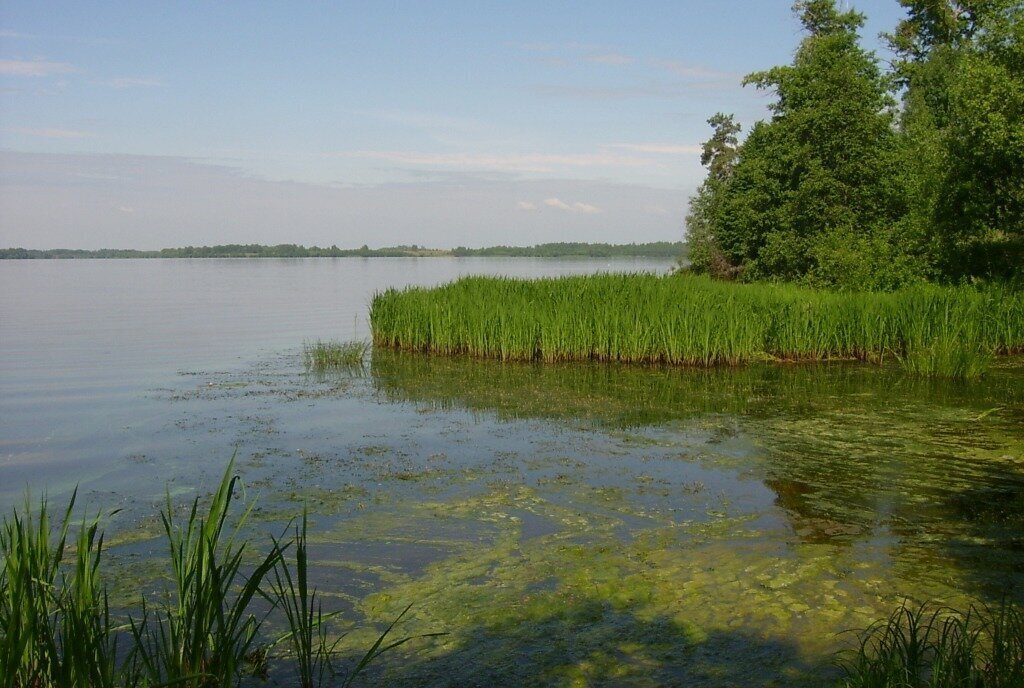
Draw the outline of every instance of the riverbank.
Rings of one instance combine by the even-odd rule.
[[[964,287],[917,286],[890,293],[839,293],[813,290],[790,285],[725,283],[690,275],[601,275],[531,280],[472,276],[435,288],[390,289],[374,296],[370,318],[374,344],[379,346],[448,355],[466,355],[503,360],[573,361],[586,360],[701,366],[737,365],[765,359],[786,361],[848,359],[875,361],[895,357],[914,373],[973,378],[983,373],[993,355],[1024,351],[1024,292],[1006,286]]]

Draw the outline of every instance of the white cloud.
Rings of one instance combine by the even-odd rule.
[[[656,81],[646,81],[632,85],[601,87],[580,86],[563,84],[542,84],[534,86],[533,90],[541,95],[547,96],[588,100],[617,100],[659,98],[674,98],[693,95],[695,91],[703,90],[694,84],[662,82]]]
[[[663,69],[682,77],[701,79],[723,79],[738,80],[737,76],[728,72],[693,65],[673,60],[656,59],[651,61],[651,65]]]
[[[564,211],[576,214],[598,214],[602,212],[601,209],[595,206],[580,202],[575,202],[571,204],[565,202],[558,198],[553,197],[544,200],[543,202],[546,206],[558,209]]]
[[[646,167],[651,164],[650,160],[639,156],[624,155],[605,151],[596,153],[576,154],[490,154],[446,153],[438,154],[409,151],[382,151],[364,150],[342,153],[343,157],[374,159],[404,165],[500,171],[523,173],[551,172],[557,167]]]
[[[536,210],[537,208],[536,204],[528,201],[517,201],[516,207],[521,210],[529,211]]]
[[[79,70],[70,64],[37,59],[39,60],[0,60],[0,74],[14,76],[41,77],[75,72]]]
[[[609,52],[589,55],[584,58],[588,62],[610,65],[624,65],[633,63],[635,61],[632,57],[616,52]]]
[[[117,89],[124,89],[140,87],[152,87],[161,86],[162,82],[156,79],[146,78],[119,77],[94,83],[101,85],[108,86]]]
[[[23,134],[36,137],[60,139],[78,139],[95,137],[95,134],[91,132],[53,128],[40,128],[36,129],[30,128],[14,128],[12,131]]]
[[[0,149],[0,246],[100,248],[105,247],[147,248],[234,243],[293,243],[349,247],[415,244],[442,247],[510,244],[527,245],[556,241],[608,242],[673,240],[681,236],[680,222],[687,197],[695,184],[673,189],[598,181],[559,179],[527,180],[475,179],[465,176],[455,180],[368,185],[344,188],[261,179],[242,168],[198,163],[184,158],[124,155],[27,153]],[[663,216],[644,213],[647,206],[681,209]],[[517,209],[519,201],[532,202],[538,208],[531,212]]]
[[[561,68],[566,66],[569,64],[567,60],[561,57],[547,55],[549,56],[542,56],[537,58],[541,63],[551,67]]]
[[[134,208],[127,206],[122,205],[117,207],[117,210],[122,213],[128,214],[135,213]]]
[[[606,147],[636,152],[672,155],[689,155],[701,153],[703,149],[701,145],[683,144],[640,143],[642,144],[610,144]]]

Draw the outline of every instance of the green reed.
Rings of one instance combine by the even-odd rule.
[[[355,340],[351,341],[317,341],[310,343],[305,343],[303,349],[303,359],[306,367],[316,371],[322,371],[334,368],[350,368],[362,366],[370,345],[365,342]]]
[[[69,565],[64,565],[75,495],[72,496],[63,517],[52,526],[47,501],[43,499],[35,516],[27,500],[24,511],[4,520],[0,533],[0,555],[4,556],[0,576],[0,684],[6,688],[29,686],[117,686],[119,671],[116,665],[117,643],[110,617],[106,592],[100,583],[98,571],[103,545],[96,521],[82,523],[73,542]]]
[[[461,354],[494,359],[556,361],[587,360],[705,366],[742,364],[757,360],[899,359],[911,372],[969,378],[982,373],[990,356],[1024,351],[1024,290],[998,284],[979,288],[921,285],[891,293],[841,293],[818,291],[791,285],[726,283],[689,275],[599,275],[528,280],[496,277],[469,277],[435,288],[410,288],[377,293],[371,304],[370,318],[374,345],[450,355]]]
[[[185,524],[176,523],[170,497],[161,518],[168,543],[172,578],[174,582],[173,596],[152,613],[144,605],[141,619],[132,624],[136,652],[148,681],[153,685],[172,684],[190,687],[234,685],[255,647],[262,619],[250,611],[251,602],[261,591],[263,580],[280,559],[280,550],[275,547],[245,576],[242,571],[249,544],[239,536],[253,504],[229,528],[225,528],[238,477],[231,477],[231,464],[214,494],[206,514],[199,513],[199,499],[194,500]]]
[[[327,631],[326,623],[339,612],[324,614],[322,600],[316,588],[310,588],[308,581],[308,519],[305,509],[300,524],[296,525],[293,541],[295,548],[295,568],[291,568],[285,558],[281,558],[275,567],[272,589],[279,608],[285,613],[289,629],[275,644],[284,643],[290,648],[300,688],[310,688],[323,685],[326,678],[334,674],[332,659],[341,638],[331,639]],[[275,542],[275,548],[282,553],[288,548],[288,543]]]
[[[71,517],[75,502],[74,494],[60,520],[53,524],[45,498],[35,515],[28,506],[2,522],[0,541],[0,688],[92,688],[148,686],[237,686],[247,668],[268,661],[268,655],[283,639],[291,640],[292,653],[270,655],[275,666],[294,665],[304,688],[337,678],[330,661],[338,645],[327,634],[323,623],[337,614],[323,612],[316,591],[309,592],[305,515],[292,540],[274,539],[268,553],[256,553],[241,532],[254,505],[249,503],[238,518],[230,515],[238,480],[229,464],[205,511],[194,500],[183,523],[174,517],[176,510],[169,500],[161,516],[169,549],[169,572],[174,587],[153,607],[143,598],[137,611],[120,622],[113,621],[101,569],[103,538],[98,519],[83,521],[72,540]],[[397,618],[345,676],[342,685],[348,685],[374,658],[411,638],[384,643],[397,624]],[[274,644],[260,633],[264,619],[276,611],[283,615],[290,630]],[[294,568],[285,555],[293,545],[297,553]]]
[[[876,623],[861,634],[858,647],[840,662],[847,676],[842,685],[846,688],[951,688],[965,686],[973,688],[1009,688],[1024,685],[1024,611],[1016,604],[1005,602],[997,607],[971,607],[965,612],[925,605],[915,608],[903,605],[886,620]]]

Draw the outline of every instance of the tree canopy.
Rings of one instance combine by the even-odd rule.
[[[888,38],[899,59],[891,71],[883,71],[876,56],[859,45],[864,16],[853,10],[840,10],[833,0],[802,0],[793,7],[805,31],[792,63],[748,75],[743,82],[774,94],[770,120],[755,123],[741,144],[733,117],[720,112],[708,120],[714,130],[701,155],[709,174],[691,202],[687,223],[693,269],[724,277],[794,280],[814,285],[851,289],[889,289],[914,280],[1007,276],[1019,270],[1024,212],[1024,39],[1021,3],[1008,0],[901,0],[908,14]]]

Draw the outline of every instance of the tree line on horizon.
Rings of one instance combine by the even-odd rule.
[[[812,286],[846,289],[892,289],[916,281],[958,282],[1020,277],[1024,260],[1024,4],[1019,0],[898,0],[908,13],[886,38],[897,59],[885,70],[876,55],[859,45],[865,16],[854,10],[840,10],[834,0],[798,0],[793,7],[805,31],[792,63],[748,75],[743,83],[774,94],[770,120],[756,122],[740,143],[741,126],[732,115],[719,113],[707,120],[714,130],[701,155],[708,175],[691,201],[686,222],[692,270],[728,279],[802,282]]]
[[[79,259],[102,258],[234,258],[289,257],[298,258],[321,257],[427,257],[442,256],[465,257],[651,257],[678,258],[686,254],[684,242],[656,242],[623,244],[560,242],[534,245],[529,247],[501,246],[478,248],[433,249],[416,245],[404,245],[372,249],[365,245],[356,249],[341,249],[334,245],[325,248],[292,244],[280,244],[271,246],[255,244],[233,244],[195,247],[168,248],[152,251],[125,249],[84,250],[80,249],[32,249],[16,248],[0,249],[0,259]]]

